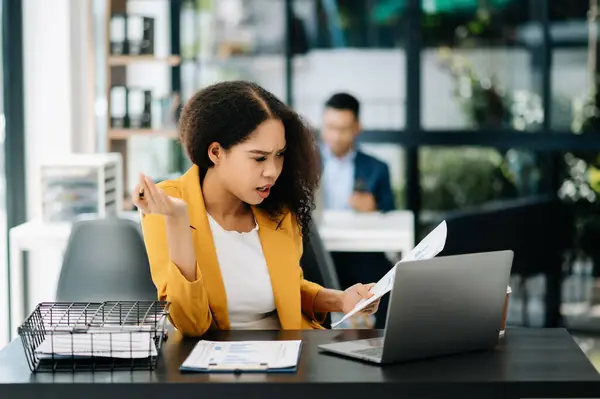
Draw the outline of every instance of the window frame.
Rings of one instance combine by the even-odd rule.
[[[2,93],[4,101],[5,129],[6,133],[4,147],[6,189],[7,234],[12,227],[26,222],[25,157],[24,85],[23,38],[23,9],[21,1],[1,0],[2,14],[2,64],[3,78]],[[2,301],[11,309],[9,284],[8,291]],[[9,242],[7,242],[7,255],[10,260],[10,249]],[[7,278],[10,282],[10,268],[7,267]],[[14,331],[9,321],[9,331]],[[15,338],[9,335],[9,339]]]

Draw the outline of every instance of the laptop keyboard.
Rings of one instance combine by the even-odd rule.
[[[356,354],[371,357],[379,358],[383,355],[382,354],[383,347],[372,347],[374,348],[369,348],[357,350],[352,351],[353,354]]]

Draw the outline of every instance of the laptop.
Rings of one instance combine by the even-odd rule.
[[[389,301],[386,325],[384,336],[380,338],[341,342],[319,345],[321,351],[379,364],[393,363],[495,348],[501,328],[507,288],[513,261],[513,250],[489,252],[440,257],[424,260],[402,262],[397,264],[393,287]]]

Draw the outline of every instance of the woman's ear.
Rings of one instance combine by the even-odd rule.
[[[208,153],[209,158],[214,165],[218,165],[220,162],[222,156],[223,150],[219,143],[215,142],[210,145],[209,144]]]

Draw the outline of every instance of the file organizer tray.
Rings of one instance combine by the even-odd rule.
[[[162,344],[166,337],[169,302],[147,301],[108,301],[106,302],[54,302],[40,303],[18,329],[28,364],[32,372],[116,371],[121,370],[154,370],[159,360]]]

